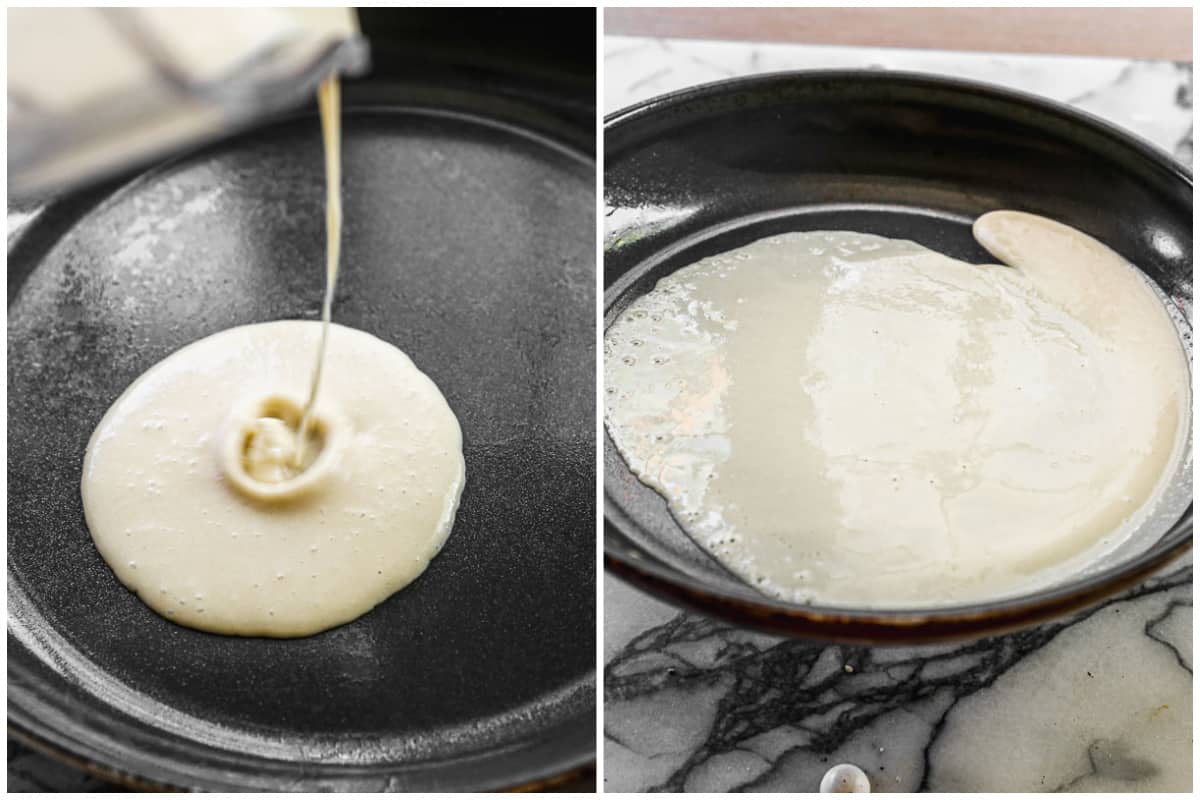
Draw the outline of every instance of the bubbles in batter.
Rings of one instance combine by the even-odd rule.
[[[139,377],[109,410],[94,432],[85,457],[82,490],[87,525],[99,550],[121,581],[157,612],[182,624],[219,633],[286,637],[308,635],[354,619],[418,577],[441,548],[452,526],[464,480],[460,428],[438,388],[398,349],[366,333],[332,324],[321,397],[314,407],[303,459],[295,461],[301,407],[321,323],[286,321],[235,328],[210,336],[173,353]]]
[[[605,335],[606,426],[633,473],[666,498],[673,514],[694,539],[753,587],[786,600],[845,606],[914,607],[999,597],[1078,570],[1118,544],[1146,513],[1185,446],[1189,402],[1187,362],[1173,324],[1145,280],[1116,254],[1075,230],[1025,214],[998,212],[979,219],[976,237],[1011,266],[965,264],[910,242],[857,233],[830,231],[778,235],[702,260],[665,277],[618,316]]]

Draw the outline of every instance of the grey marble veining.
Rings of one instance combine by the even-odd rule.
[[[604,787],[605,791],[815,791],[829,766],[850,761],[867,771],[874,791],[1190,791],[1192,784],[1192,571],[1190,559],[1097,608],[1020,633],[956,645],[899,649],[851,647],[775,638],[673,608],[605,577]],[[1118,60],[648,39],[609,37],[605,44],[605,112],[672,90],[740,75],[794,69],[869,68],[932,72],[999,84],[1069,103],[1132,131],[1192,165],[1192,65]]]
[[[851,762],[867,771],[875,791],[1183,791],[1191,786],[1191,568],[1185,564],[1113,600],[1071,618],[1010,635],[963,644],[905,648],[854,647],[775,638],[669,608],[608,578],[605,615],[634,611],[647,626],[624,641],[609,637],[605,685],[605,791],[814,791],[828,766]]]

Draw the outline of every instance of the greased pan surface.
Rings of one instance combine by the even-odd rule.
[[[844,229],[912,240],[956,258],[975,262],[994,261],[974,240],[969,226],[981,212],[1007,208],[1029,211],[1067,223],[1097,237],[1139,266],[1172,300],[1190,353],[1192,286],[1192,183],[1190,173],[1168,156],[1100,120],[1048,101],[994,87],[921,75],[871,71],[781,73],[708,84],[657,98],[608,116],[605,125],[605,325],[665,275],[699,259],[784,231]],[[659,495],[636,480],[606,434],[604,443],[606,563],[612,571],[675,602],[772,632],[868,643],[925,641],[976,636],[1020,627],[1092,602],[1145,575],[1191,545],[1190,456],[1183,513],[1141,557],[1075,584],[1015,601],[931,611],[862,612],[853,609],[808,607],[775,601],[750,589],[701,550],[682,530]]]
[[[594,432],[594,165],[586,125],[574,136],[570,116],[487,91],[391,87],[346,87],[343,139],[345,227],[335,321],[370,332],[402,348],[440,387],[463,428],[468,483],[447,545],[417,581],[353,623],[308,638],[284,640],[219,637],[174,625],[150,611],[118,582],[90,542],[79,498],[80,465],[89,435],[107,408],[137,375],[182,345],[231,326],[282,318],[318,319],[323,280],[323,174],[319,120],[307,113],[220,143],[140,175],[56,201],[10,242],[8,319],[9,722],[15,734],[99,772],[136,784],[211,789],[461,790],[524,786],[563,776],[591,761],[594,753],[595,507]]]

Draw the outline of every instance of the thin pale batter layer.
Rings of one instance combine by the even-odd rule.
[[[317,453],[308,452],[298,477],[289,463],[295,440],[279,423],[290,416],[293,431],[308,393],[309,373],[322,326],[318,322],[283,321],[234,328],[212,335],[174,353],[141,375],[111,407],[93,434],[85,457],[82,486],[85,515],[96,546],[121,581],[156,611],[181,624],[217,633],[285,637],[308,635],[352,620],[417,578],[441,548],[451,528],[465,477],[459,423],[436,386],[397,348],[365,332],[332,325],[322,390],[314,412]],[[229,459],[239,457],[249,478],[241,488],[230,480]]]
[[[605,333],[606,425],[633,473],[664,496],[685,529],[728,568],[766,593],[794,601],[846,606],[914,607],[994,598],[1052,581],[1110,551],[1149,507],[1184,445],[1189,398],[1188,364],[1176,330],[1159,299],[1133,267],[1100,243],[1055,222],[1014,212],[994,212],[976,222],[976,238],[1010,266],[965,264],[910,242],[851,232],[792,233],[768,238],[683,268],[625,309]]]

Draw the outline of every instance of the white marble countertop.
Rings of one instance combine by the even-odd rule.
[[[1094,610],[1023,632],[962,645],[897,649],[850,647],[773,638],[678,610],[640,593],[605,576],[605,733],[603,769],[605,791],[815,791],[828,766],[853,762],[868,772],[874,791],[1191,791],[1192,781],[1192,573],[1190,560]],[[604,49],[604,112],[679,88],[741,75],[794,69],[875,68],[950,74],[1035,93],[1093,112],[1153,142],[1192,165],[1192,66],[1162,62],[608,37]]]

